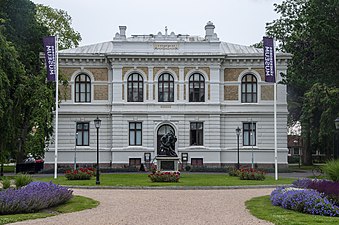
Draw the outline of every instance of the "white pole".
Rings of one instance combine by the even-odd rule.
[[[278,180],[278,161],[277,144],[277,104],[276,106],[277,98],[277,84],[278,80],[277,71],[276,56],[275,39],[273,39],[274,53],[274,57],[275,73],[274,92],[274,150],[275,168],[275,180]]]
[[[251,133],[250,137],[251,149],[251,167],[253,170],[254,166],[254,154],[253,150],[254,140],[253,125],[253,121],[251,117]]]
[[[58,178],[57,177],[57,167],[58,149],[58,37],[56,34],[55,40],[56,58],[56,71],[55,75],[56,91],[56,102],[55,100],[56,107],[55,111],[56,117],[55,122],[56,120],[55,127],[55,157],[54,174],[54,179]]]
[[[278,180],[278,163],[277,146],[277,108],[276,103],[277,99],[276,94],[277,96],[277,85],[275,81],[274,86],[274,140],[275,158],[275,180]]]

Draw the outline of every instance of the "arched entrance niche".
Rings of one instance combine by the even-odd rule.
[[[176,135],[176,134],[175,130],[173,126],[169,124],[164,124],[160,126],[157,130],[157,148],[156,152],[158,156],[159,155],[160,149],[160,145],[161,145],[160,141],[161,137],[172,130],[175,135]]]

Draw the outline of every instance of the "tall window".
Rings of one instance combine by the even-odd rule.
[[[257,101],[257,80],[255,76],[251,74],[246,74],[242,79],[242,87],[241,89],[242,93],[242,97],[241,101],[244,103],[256,103]]]
[[[243,123],[243,146],[255,146],[256,144],[256,123],[251,123],[251,122],[249,123]]]
[[[77,125],[76,129],[77,137],[77,141],[76,145],[79,146],[89,146],[89,123],[87,122],[78,122]]]
[[[203,144],[203,123],[201,122],[191,122],[190,125],[190,145],[198,145],[202,146]]]
[[[192,74],[189,79],[189,102],[204,102],[205,100],[205,80],[203,76],[201,74],[195,73],[196,74]]]
[[[143,79],[141,75],[137,73],[132,73],[134,74],[129,75],[128,80],[128,84],[127,82],[128,88],[128,102],[143,102]]]
[[[163,73],[159,78],[158,83],[158,101],[161,102],[174,102],[174,81],[173,76],[167,73]]]
[[[130,122],[129,125],[129,145],[134,146],[138,146],[142,145],[142,123],[140,122]]]
[[[80,74],[76,76],[75,81],[75,102],[91,102],[91,81],[89,76],[85,74]]]

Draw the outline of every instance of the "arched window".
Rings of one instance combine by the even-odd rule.
[[[204,102],[205,100],[205,81],[204,77],[200,74],[199,73],[195,73],[191,75],[189,79],[189,102]]]
[[[91,102],[91,81],[89,76],[85,74],[80,74],[76,76],[75,81],[75,102]]]
[[[158,101],[161,102],[174,102],[174,80],[172,75],[168,73],[163,73],[165,74],[160,75],[158,81]]]
[[[241,102],[246,103],[256,103],[257,101],[257,80],[255,76],[251,74],[246,74],[248,75],[243,76],[242,80],[241,93]]]
[[[143,78],[140,74],[136,73],[132,73],[134,74],[129,75],[127,84],[128,86],[128,102],[143,102]]]

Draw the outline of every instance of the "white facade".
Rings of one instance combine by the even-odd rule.
[[[205,26],[206,34],[204,38],[186,35],[167,34],[167,28],[165,34],[149,35],[135,35],[126,39],[126,27],[120,27],[120,31],[112,41],[60,51],[59,56],[59,63],[63,76],[69,79],[68,87],[60,86],[62,99],[59,111],[59,119],[58,164],[71,165],[74,161],[75,149],[78,164],[91,164],[96,162],[97,141],[94,120],[97,116],[103,121],[99,130],[100,162],[106,166],[118,167],[132,163],[135,158],[144,163],[144,153],[150,153],[153,159],[157,154],[157,134],[161,125],[171,125],[177,137],[176,150],[179,157],[184,153],[188,153],[188,163],[202,163],[206,166],[220,166],[237,163],[237,138],[235,130],[238,126],[242,131],[240,137],[240,164],[251,164],[253,155],[253,161],[260,166],[273,167],[274,163],[273,96],[273,84],[264,82],[263,61],[263,53],[261,49],[222,42],[217,37],[214,31],[214,25],[210,22]],[[278,165],[287,166],[287,115],[286,86],[277,84],[277,123],[278,145]],[[130,102],[132,95],[129,91],[131,74],[138,74],[142,79],[142,102]],[[164,96],[169,89],[163,88],[161,78],[162,74],[169,74],[173,79],[172,86],[174,91],[169,91],[173,98],[168,102],[161,102],[159,93]],[[88,143],[75,143],[77,124],[89,123]],[[257,89],[249,91],[253,99],[244,101],[241,97],[244,90],[244,75],[256,80],[251,87]],[[277,53],[277,74],[286,73],[289,54]],[[80,74],[86,75],[90,81],[85,84],[88,97],[84,102],[82,93],[75,86]],[[250,123],[255,125],[254,144],[244,141],[253,131],[245,133],[244,129]],[[45,163],[53,165],[54,161],[54,145],[52,144],[46,154]],[[141,140],[132,137],[138,131],[129,131],[134,122],[141,123]],[[194,82],[193,74],[198,74],[205,85],[195,89],[190,87]],[[196,133],[193,127],[202,125],[203,129]],[[197,102],[189,97],[198,94]]]

